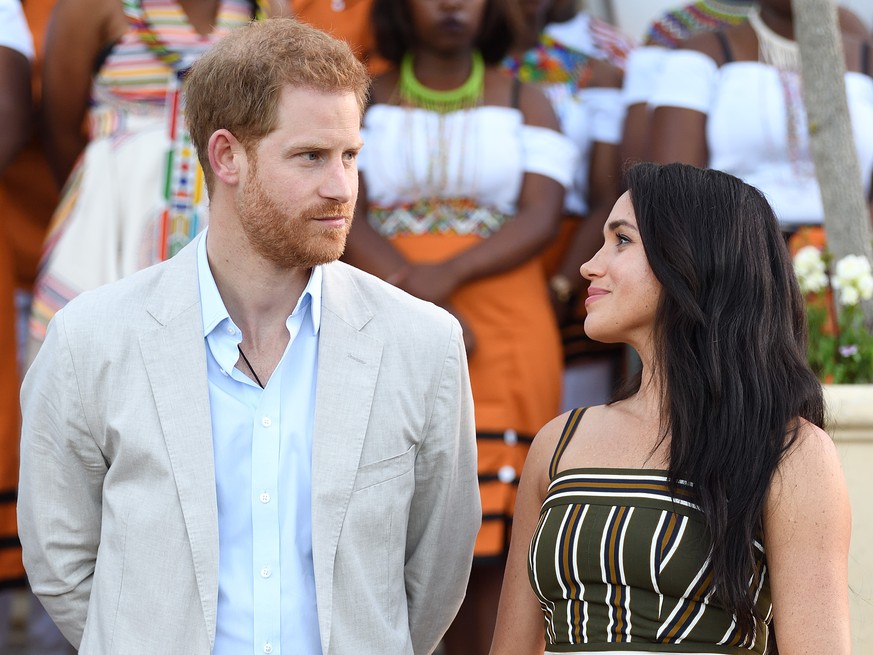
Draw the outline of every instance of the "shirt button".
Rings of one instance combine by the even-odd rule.
[[[272,422],[270,418],[266,416],[262,417],[261,422],[263,427],[268,428],[272,425]]]
[[[507,484],[513,482],[516,477],[516,470],[511,466],[507,465],[500,468],[498,472],[498,479],[502,482]]]
[[[269,567],[265,567],[261,569],[260,574],[262,578],[269,578],[271,575],[271,571]]]
[[[269,641],[263,645],[263,652],[267,654],[272,653],[273,649],[272,645]]]
[[[503,437],[506,444],[509,445],[516,445],[518,441],[518,436],[516,431],[512,429],[507,429],[504,433]]]
[[[227,333],[231,335],[233,335],[237,332],[236,331],[232,326],[228,326],[226,329]]]
[[[269,502],[271,498],[269,494],[265,492],[260,494],[259,498],[261,503],[265,503],[265,504]]]

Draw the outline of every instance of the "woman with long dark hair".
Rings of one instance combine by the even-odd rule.
[[[681,164],[640,164],[627,171],[627,189],[606,221],[603,248],[580,270],[590,282],[585,328],[593,339],[630,344],[643,363],[640,375],[611,404],[572,411],[548,423],[534,441],[520,485],[513,536],[492,653],[571,652],[773,653],[777,636],[781,654],[849,653],[847,571],[850,519],[847,493],[834,445],[823,429],[822,389],[806,364],[803,302],[774,213],[760,192],[731,175]]]

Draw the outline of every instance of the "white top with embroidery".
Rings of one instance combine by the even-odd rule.
[[[487,106],[441,114],[423,109],[376,104],[366,112],[362,134],[365,145],[358,159],[358,166],[366,182],[368,203],[384,208],[407,206],[423,200],[439,201],[465,199],[494,212],[510,216],[515,213],[524,173],[535,173],[554,179],[565,187],[571,184],[578,157],[578,150],[571,140],[554,130],[525,125],[520,110],[507,107]],[[418,231],[430,231],[422,225]]]
[[[809,149],[806,115],[802,105],[799,77],[796,73],[781,72],[772,66],[752,61],[731,62],[720,67],[708,56],[695,51],[679,50],[668,53],[652,102],[653,106],[670,106],[690,109],[707,114],[706,138],[709,155],[709,167],[729,172],[758,188],[766,195],[782,225],[821,224],[823,217],[822,201]],[[873,169],[873,78],[860,73],[848,72],[845,77],[846,90],[855,143],[865,191],[869,194]]]

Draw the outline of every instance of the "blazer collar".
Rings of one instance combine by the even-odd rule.
[[[161,264],[163,270],[154,287],[146,304],[146,310],[160,325],[165,326],[182,313],[190,310],[193,305],[200,306],[199,285],[197,273],[197,245],[203,237],[202,232],[171,259]]]

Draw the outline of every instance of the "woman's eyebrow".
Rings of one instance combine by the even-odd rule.
[[[624,219],[614,219],[607,222],[606,227],[608,230],[613,231],[619,228],[629,228],[635,231],[639,231],[636,226],[630,222]]]

